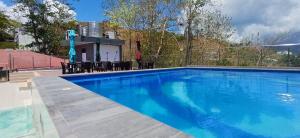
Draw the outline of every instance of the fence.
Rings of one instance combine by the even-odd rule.
[[[12,70],[23,70],[42,69],[54,69],[61,68],[61,62],[65,62],[67,61],[63,58],[59,58],[54,56],[46,55],[28,51],[19,51],[15,50],[13,51],[4,51],[6,52],[1,51],[0,54],[1,55],[0,66],[4,67],[5,69]]]
[[[263,47],[222,47],[218,48],[214,47],[194,47],[192,51],[191,60],[189,65],[196,66],[236,66],[269,67],[300,67],[300,57],[294,53],[292,53],[288,47],[280,50],[282,52],[279,52],[275,49]],[[54,69],[61,68],[60,62],[69,62],[66,58],[62,58],[26,51],[22,51],[14,50],[10,51],[0,50],[0,67],[11,70],[20,70],[43,69]],[[155,60],[155,67],[176,67],[185,65],[185,51],[173,51],[163,51]],[[142,58],[146,61],[150,59],[146,57],[146,56]]]
[[[291,50],[287,47],[286,49],[282,49],[278,52],[276,49],[264,47],[222,47],[220,48],[193,48],[191,57],[191,61],[188,65],[195,66],[237,66],[260,67],[300,67],[300,57],[296,54],[289,51]],[[169,54],[161,53],[159,57],[155,61],[157,67],[164,67],[181,66],[185,66],[185,50],[180,53],[174,54]]]

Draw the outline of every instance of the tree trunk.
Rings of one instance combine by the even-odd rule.
[[[129,30],[129,52],[130,56],[129,54],[130,58],[129,60],[132,61],[132,43],[131,30]]]
[[[188,20],[187,33],[187,44],[186,55],[186,59],[185,64],[186,66],[191,64],[191,60],[192,48],[192,39],[193,41],[191,29],[192,21],[191,19]]]
[[[166,28],[166,25],[167,21],[165,21],[163,25],[162,32],[160,40],[160,44],[158,49],[155,55],[155,62],[157,60],[160,54],[160,52],[164,44],[165,33],[166,29],[165,31]]]

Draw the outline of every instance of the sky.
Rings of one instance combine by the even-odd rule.
[[[275,36],[287,32],[296,33],[300,32],[300,0],[214,0],[219,3],[218,5],[223,13],[232,18],[232,23],[236,30],[236,32],[231,39],[234,41],[238,41],[246,37],[250,37],[259,33],[262,36]],[[76,13],[76,19],[80,21],[102,21],[105,19],[103,7],[102,5],[104,0],[70,0],[71,3]],[[12,0],[0,0],[0,8],[4,6],[5,7],[11,6],[10,1]],[[296,40],[294,41],[300,42],[300,38],[293,36]]]
[[[74,8],[75,12],[76,10],[77,16],[76,18],[80,21],[101,21],[105,20],[104,12],[103,7],[102,5],[104,0],[78,0],[80,1],[73,0],[75,1],[71,1],[72,5],[75,9]]]
[[[104,0],[70,0],[71,3],[76,13],[76,19],[80,21],[97,21],[99,22],[105,20],[104,12],[102,4]],[[2,4],[7,6],[5,7],[12,6],[11,0],[0,0],[0,8]]]
[[[232,17],[232,24],[236,27],[237,31],[233,39],[241,39],[241,37],[250,37],[252,34],[257,35],[259,31],[261,36],[267,36],[272,37],[275,35],[289,32],[292,34],[298,34],[300,31],[300,0],[220,0],[222,4],[221,6],[223,13],[228,15],[228,16]],[[297,36],[296,40],[290,40],[292,41],[296,41],[300,42],[300,36]]]

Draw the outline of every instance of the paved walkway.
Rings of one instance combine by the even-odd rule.
[[[136,112],[128,108],[78,86],[59,77],[42,77],[33,79],[34,85],[39,92],[55,125],[60,137],[89,138],[141,138],[185,138],[189,136],[184,133],[146,116]]]
[[[33,72],[38,78],[34,79],[35,86],[33,91],[38,90],[39,94],[42,98],[44,103],[40,102],[36,103],[40,98],[36,98],[35,92],[32,94],[30,89],[19,89],[27,87],[27,83],[0,83],[0,122],[5,122],[2,127],[0,123],[0,136],[13,137],[32,138],[39,135],[51,138],[56,137],[58,132],[59,137],[92,138],[112,138],[136,137],[151,138],[174,138],[189,137],[189,136],[175,129],[155,120],[134,111],[114,102],[99,95],[93,93],[72,83],[58,77],[56,77],[61,75],[61,70],[38,70]],[[42,108],[36,109],[35,106],[41,106]],[[34,128],[33,122],[38,127]],[[47,107],[44,109],[43,104]],[[36,114],[37,110],[40,114]],[[10,123],[6,121],[10,119]],[[31,83],[31,80],[26,81]]]

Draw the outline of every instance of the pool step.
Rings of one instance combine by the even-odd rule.
[[[35,76],[34,72],[29,72],[25,71],[27,72],[15,72],[10,74],[10,82],[13,83],[19,83],[26,82],[34,77],[35,77]]]
[[[19,85],[19,91],[26,91],[31,90],[31,81],[27,81],[26,83],[23,83],[23,85]]]

